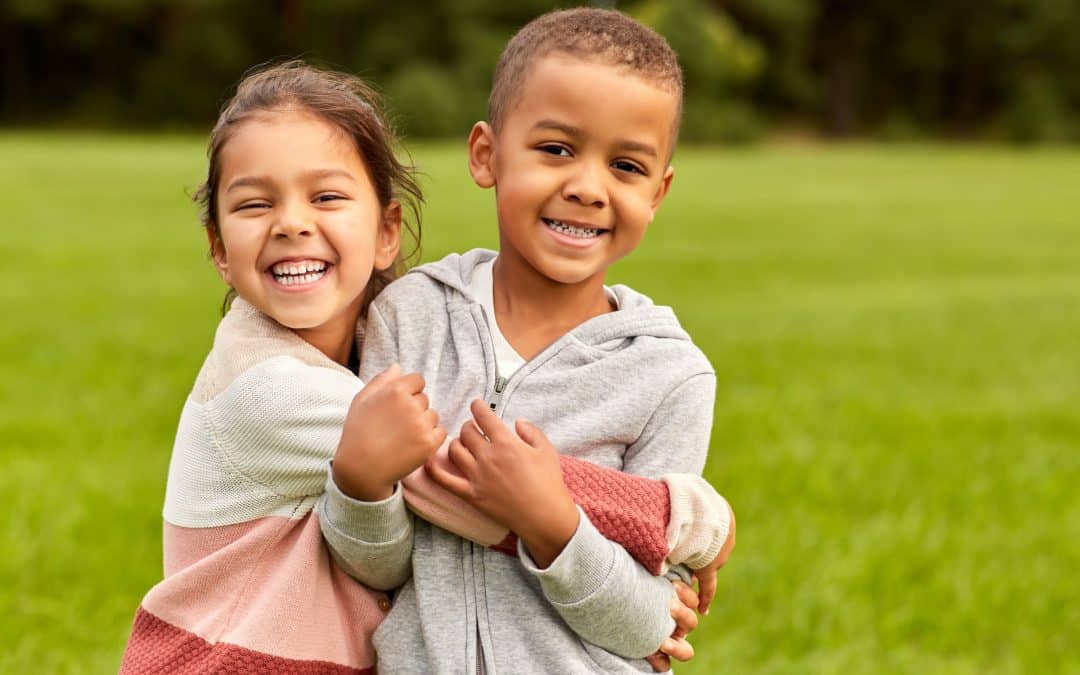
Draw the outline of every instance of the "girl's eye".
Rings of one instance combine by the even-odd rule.
[[[612,163],[612,167],[619,171],[641,174],[642,175],[646,175],[644,169],[637,164],[633,162],[625,160],[618,160]]]
[[[342,195],[334,193],[325,193],[317,196],[314,201],[318,203],[328,203],[337,200],[341,200],[346,198]]]
[[[261,209],[270,207],[269,203],[265,202],[245,202],[236,207],[236,211],[252,210]]]
[[[571,155],[569,149],[564,146],[555,144],[546,144],[538,147],[540,151],[556,156],[565,157],[570,157]]]

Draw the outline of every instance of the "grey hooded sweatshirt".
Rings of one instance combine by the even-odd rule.
[[[424,376],[430,401],[447,430],[457,430],[469,416],[469,402],[484,397],[509,425],[520,416],[540,427],[559,451],[603,466],[653,478],[672,472],[700,473],[706,460],[713,410],[716,374],[669,309],[624,286],[614,286],[620,309],[586,321],[543,350],[512,375],[497,373],[490,331],[481,305],[467,290],[475,266],[496,256],[494,251],[476,250],[416,268],[383,291],[370,308],[363,338],[360,376],[365,382],[395,362]],[[675,628],[668,609],[674,591],[669,579],[651,576],[618,545],[602,537],[582,512],[578,529],[561,554],[546,569],[539,569],[519,542],[518,559],[477,545],[421,520],[403,519],[401,498],[388,500],[379,508],[350,500],[328,479],[326,496],[319,509],[324,534],[334,556],[346,570],[362,579],[368,570],[395,562],[410,540],[400,528],[413,527],[411,578],[397,594],[392,609],[374,636],[379,673],[565,673],[653,671],[645,660]]]

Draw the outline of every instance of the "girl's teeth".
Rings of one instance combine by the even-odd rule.
[[[283,263],[273,266],[272,273],[276,281],[283,285],[296,285],[314,282],[324,276],[327,270],[327,264],[323,262],[302,262],[298,263]]]

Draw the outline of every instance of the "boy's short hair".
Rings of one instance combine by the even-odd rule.
[[[509,42],[503,51],[496,67],[489,99],[488,122],[496,131],[520,94],[529,69],[534,62],[555,52],[625,68],[629,72],[675,95],[678,102],[672,138],[676,137],[681,116],[683,92],[683,75],[675,52],[661,35],[632,18],[615,10],[581,7],[549,12],[526,24]]]

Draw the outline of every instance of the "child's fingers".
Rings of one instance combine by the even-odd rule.
[[[456,496],[467,501],[471,499],[472,495],[472,485],[470,481],[463,476],[453,472],[436,462],[429,460],[424,466],[425,470],[434,482]]]
[[[375,376],[367,383],[367,387],[377,383],[384,384],[397,378],[401,372],[401,368],[399,364],[395,363]]]
[[[662,643],[660,651],[679,661],[687,661],[694,657],[694,650],[690,643],[683,638],[676,638],[668,638]]]
[[[459,438],[462,445],[472,452],[480,452],[488,441],[477,426],[472,420],[466,420],[459,432]]]
[[[647,657],[646,660],[648,662],[655,672],[667,672],[671,670],[671,664],[670,657],[659,651]]]
[[[425,385],[425,379],[418,373],[408,373],[396,379],[408,394],[421,394]]]
[[[435,451],[446,441],[448,434],[444,428],[440,426],[435,426],[432,433],[431,446]]]
[[[676,623],[676,628],[672,635],[673,638],[682,638],[697,628],[698,620],[696,613],[677,599],[673,599],[671,606],[671,615]]]
[[[526,443],[532,447],[541,450],[553,449],[552,445],[543,432],[535,425],[519,417],[515,423],[515,430],[519,437]]]
[[[695,574],[699,583],[699,590],[698,595],[699,601],[698,612],[704,615],[708,613],[712,601],[715,596],[717,585],[717,568],[712,566],[700,570],[696,570]]]
[[[476,399],[471,402],[470,409],[474,419],[481,432],[489,439],[495,441],[503,436],[507,431],[506,427],[500,418],[492,411],[487,403],[481,399]]]
[[[459,439],[454,439],[450,444],[448,448],[447,455],[451,463],[456,467],[463,477],[470,481],[475,474],[477,466],[476,459],[470,450],[461,443]]]
[[[695,592],[693,588],[680,580],[676,580],[672,583],[680,602],[691,610],[696,610],[699,606],[699,594]]]

